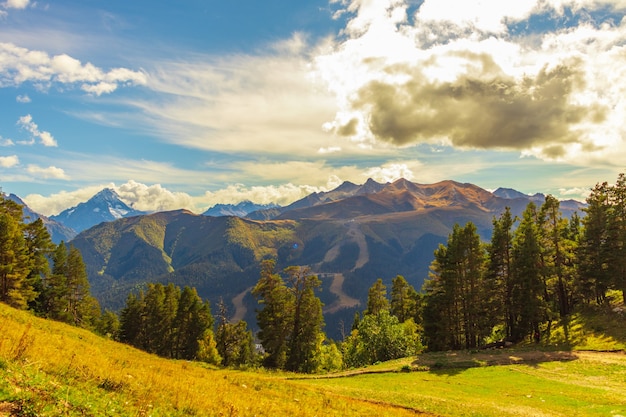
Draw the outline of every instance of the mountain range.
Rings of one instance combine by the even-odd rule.
[[[113,221],[121,218],[147,214],[147,213],[133,209],[121,200],[118,194],[113,190],[108,187],[99,192],[86,202],[80,203],[76,206],[65,210],[58,214],[50,217],[51,219],[64,225],[74,230],[78,233],[100,223]]]
[[[90,200],[52,218],[58,221],[71,219],[73,226],[85,229],[70,241],[83,254],[93,293],[103,307],[116,310],[122,307],[129,292],[141,288],[148,282],[173,282],[180,286],[195,286],[202,297],[209,299],[215,305],[221,299],[227,302],[232,317],[254,323],[256,302],[249,292],[259,278],[259,262],[268,256],[276,259],[279,270],[290,265],[307,266],[323,280],[319,296],[323,301],[328,334],[338,338],[342,324],[349,326],[356,311],[362,309],[367,297],[367,290],[378,277],[389,286],[392,278],[401,274],[417,289],[421,288],[437,245],[445,242],[454,225],[473,221],[484,241],[490,238],[493,217],[510,207],[514,215],[519,215],[531,200],[541,205],[544,195],[529,196],[504,188],[491,192],[474,185],[448,181],[431,184],[418,184],[402,179],[391,183],[380,183],[370,180],[361,185],[346,182],[331,191],[312,194],[285,207],[258,207],[245,203],[239,212],[237,207],[219,207],[212,213],[247,213],[243,215],[201,215],[185,210],[143,214],[124,204],[112,190],[105,190]],[[575,211],[581,213],[584,204],[573,201],[561,202],[561,210],[567,218]]]

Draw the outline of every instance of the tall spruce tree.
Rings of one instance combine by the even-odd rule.
[[[498,219],[494,218],[491,242],[488,248],[488,256],[489,262],[486,283],[486,288],[491,294],[491,298],[487,300],[493,321],[494,326],[498,321],[504,324],[505,331],[503,336],[510,340],[515,321],[512,308],[513,303],[512,296],[513,289],[512,274],[512,258],[513,236],[512,229],[515,221],[508,206]]]
[[[307,373],[316,372],[321,362],[321,345],[325,338],[323,331],[324,323],[321,300],[315,294],[315,290],[322,284],[317,276],[311,273],[310,269],[297,266],[286,267],[287,280],[289,288],[293,295],[294,304],[293,315],[293,327],[290,338],[288,357],[286,364],[288,370]]]
[[[25,308],[35,299],[37,294],[28,278],[31,272],[31,262],[26,241],[24,237],[24,226],[22,220],[22,208],[16,203],[3,197],[0,201],[0,301],[17,308]]]
[[[584,210],[586,214],[582,220],[583,229],[578,252],[579,275],[576,284],[577,291],[583,302],[594,301],[598,304],[602,304],[606,299],[606,293],[611,285],[610,275],[608,269],[608,253],[610,245],[608,239],[608,214],[610,206],[609,195],[609,184],[605,182],[595,186],[586,200],[587,206]]]
[[[409,319],[415,319],[418,314],[418,304],[417,300],[418,298],[417,293],[413,287],[406,280],[403,276],[399,275],[392,280],[391,301],[391,314],[397,317],[401,324]]]
[[[364,314],[369,315],[376,315],[383,311],[389,311],[389,301],[387,297],[387,289],[382,280],[380,278],[369,288],[368,293],[367,308]]]
[[[281,276],[275,272],[275,261],[270,259],[262,261],[260,278],[252,292],[258,299],[258,303],[264,307],[257,311],[257,322],[260,329],[258,335],[266,354],[263,360],[264,365],[271,368],[284,368],[287,362],[288,354],[288,339],[293,326],[294,296],[287,288]]]
[[[435,260],[431,266],[430,278],[425,284],[424,332],[430,349],[446,348],[450,349],[473,348],[478,346],[491,329],[487,318],[484,293],[485,261],[485,248],[481,243],[475,225],[469,221],[463,228],[456,224],[449,238],[447,247],[442,245],[435,251]]]
[[[530,202],[523,213],[521,221],[515,232],[513,247],[512,277],[513,281],[512,302],[513,300],[512,311],[515,319],[511,334],[513,341],[521,341],[524,337],[539,333],[539,324],[546,318],[546,310],[544,301],[545,287],[542,277],[542,266],[540,240],[537,221],[537,209],[535,204]]]

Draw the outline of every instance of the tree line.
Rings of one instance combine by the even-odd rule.
[[[152,353],[170,358],[200,360],[223,366],[257,366],[309,373],[361,366],[416,354],[423,350],[474,349],[497,340],[515,342],[548,338],[553,323],[568,317],[577,305],[604,304],[613,290],[626,296],[626,176],[620,174],[615,185],[597,184],[587,199],[584,218],[575,214],[569,219],[562,216],[557,198],[548,195],[541,206],[529,203],[520,218],[514,217],[509,208],[493,220],[491,242],[482,242],[473,223],[455,225],[446,243],[435,250],[429,276],[419,293],[401,275],[393,278],[390,295],[380,278],[369,289],[366,309],[356,314],[349,333],[340,341],[329,340],[325,335],[321,301],[316,294],[322,282],[307,267],[291,266],[277,272],[275,259],[261,261],[259,279],[252,292],[259,302],[256,316],[259,332],[254,336],[244,320],[231,324],[223,299],[218,305],[217,320],[213,317],[209,303],[201,299],[194,288],[179,288],[172,284],[148,284],[144,291],[130,294],[119,315],[108,311],[101,314],[97,302],[90,296],[86,272],[79,251],[64,244],[54,245],[40,219],[26,225],[22,220],[21,206],[7,199],[0,200],[0,301],[21,308],[27,308],[42,316],[89,328]]]
[[[492,240],[487,244],[482,243],[473,224],[468,222],[463,228],[456,224],[445,245],[441,245],[435,252],[430,275],[423,288],[423,308],[424,340],[430,350],[461,349],[475,348],[494,340],[505,340],[515,343],[526,339],[538,341],[543,337],[548,338],[554,322],[568,317],[576,305],[601,304],[605,302],[609,291],[616,291],[624,297],[626,290],[626,178],[621,173],[615,184],[602,183],[596,185],[587,199],[586,215],[582,219],[575,213],[569,220],[561,215],[558,199],[548,195],[540,207],[530,202],[519,219],[513,217],[509,209],[493,220]]]
[[[62,242],[55,246],[41,218],[29,223],[24,222],[22,206],[7,198],[3,193],[0,197],[0,301],[19,309],[28,309],[40,316],[95,330],[100,324],[100,308],[96,299],[91,296],[85,265],[79,250]]]

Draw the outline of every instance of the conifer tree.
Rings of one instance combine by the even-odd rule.
[[[513,302],[512,297],[513,287],[511,266],[512,262],[512,257],[513,235],[512,230],[514,223],[514,219],[508,206],[498,219],[493,218],[493,228],[491,242],[488,248],[489,260],[486,284],[486,290],[491,293],[492,299],[487,299],[489,311],[490,309],[494,326],[498,320],[505,325],[505,338],[510,339],[515,320],[512,309]]]
[[[413,287],[409,284],[403,276],[399,275],[392,280],[391,301],[391,314],[397,317],[401,324],[412,317],[414,320],[418,313],[417,310],[417,293]]]
[[[260,329],[258,336],[266,353],[263,364],[271,368],[285,368],[288,356],[288,338],[293,327],[294,296],[287,288],[282,278],[275,271],[275,260],[264,260],[261,265],[261,276],[252,292],[257,297],[259,304],[263,305],[262,309],[257,311],[257,322]]]
[[[515,233],[513,245],[513,258],[512,267],[513,287],[512,296],[513,304],[512,309],[515,320],[511,335],[513,341],[520,341],[526,336],[539,333],[539,325],[546,317],[544,300],[545,288],[542,278],[541,250],[537,220],[537,212],[536,205],[530,202],[524,212],[520,224]]]
[[[294,303],[293,328],[290,335],[288,358],[286,364],[286,368],[292,371],[310,373],[316,371],[321,362],[321,345],[325,338],[323,331],[324,322],[321,301],[315,294],[315,290],[322,284],[316,275],[311,274],[309,269],[293,266],[285,269],[289,285],[288,289],[292,292]]]
[[[242,320],[235,323],[229,322],[227,308],[223,300],[221,298],[218,307],[218,324],[215,336],[218,352],[222,360],[222,366],[245,366],[254,364],[254,345],[252,332],[247,329],[247,323]]]
[[[610,205],[608,193],[609,185],[605,182],[595,186],[586,200],[587,206],[584,210],[586,214],[582,221],[583,229],[578,252],[579,275],[576,284],[577,292],[583,301],[588,302],[592,300],[601,305],[606,299],[606,293],[611,285],[608,269],[608,258],[607,254],[609,246],[607,225],[608,221],[608,214]]]
[[[367,315],[369,314],[376,315],[383,311],[389,311],[389,301],[387,298],[387,291],[386,287],[380,277],[370,288],[368,292],[367,310],[363,313]]]
[[[0,201],[0,301],[17,308],[26,308],[28,304],[36,298],[36,294],[28,278],[31,271],[31,263],[25,238],[24,238],[21,206],[3,197]]]

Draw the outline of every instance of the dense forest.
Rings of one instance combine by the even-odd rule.
[[[256,339],[243,320],[232,324],[224,301],[218,304],[217,321],[213,316],[209,303],[201,299],[194,288],[149,283],[144,290],[130,294],[119,315],[106,310],[102,315],[96,300],[89,295],[89,285],[80,252],[64,243],[54,246],[41,220],[23,223],[21,206],[7,199],[0,200],[0,301],[18,308],[29,309],[38,315],[84,327],[164,357],[199,360],[223,366],[262,366],[306,373],[320,372],[365,365],[416,354],[424,349],[439,350],[473,349],[498,344],[548,340],[553,324],[565,320],[579,306],[604,304],[610,295],[623,298],[626,291],[626,177],[621,173],[615,184],[597,184],[588,197],[584,216],[573,215],[569,220],[561,214],[558,200],[549,194],[541,206],[530,202],[520,218],[513,217],[508,207],[499,217],[494,217],[491,242],[482,242],[474,224],[456,225],[445,243],[435,251],[429,277],[419,293],[401,276],[394,277],[389,296],[381,278],[369,289],[366,310],[356,314],[350,329],[343,329],[343,341],[331,341],[325,336],[321,301],[317,295],[321,282],[307,267],[293,266],[276,272],[274,259],[262,260],[259,280],[251,293],[258,299]]]

